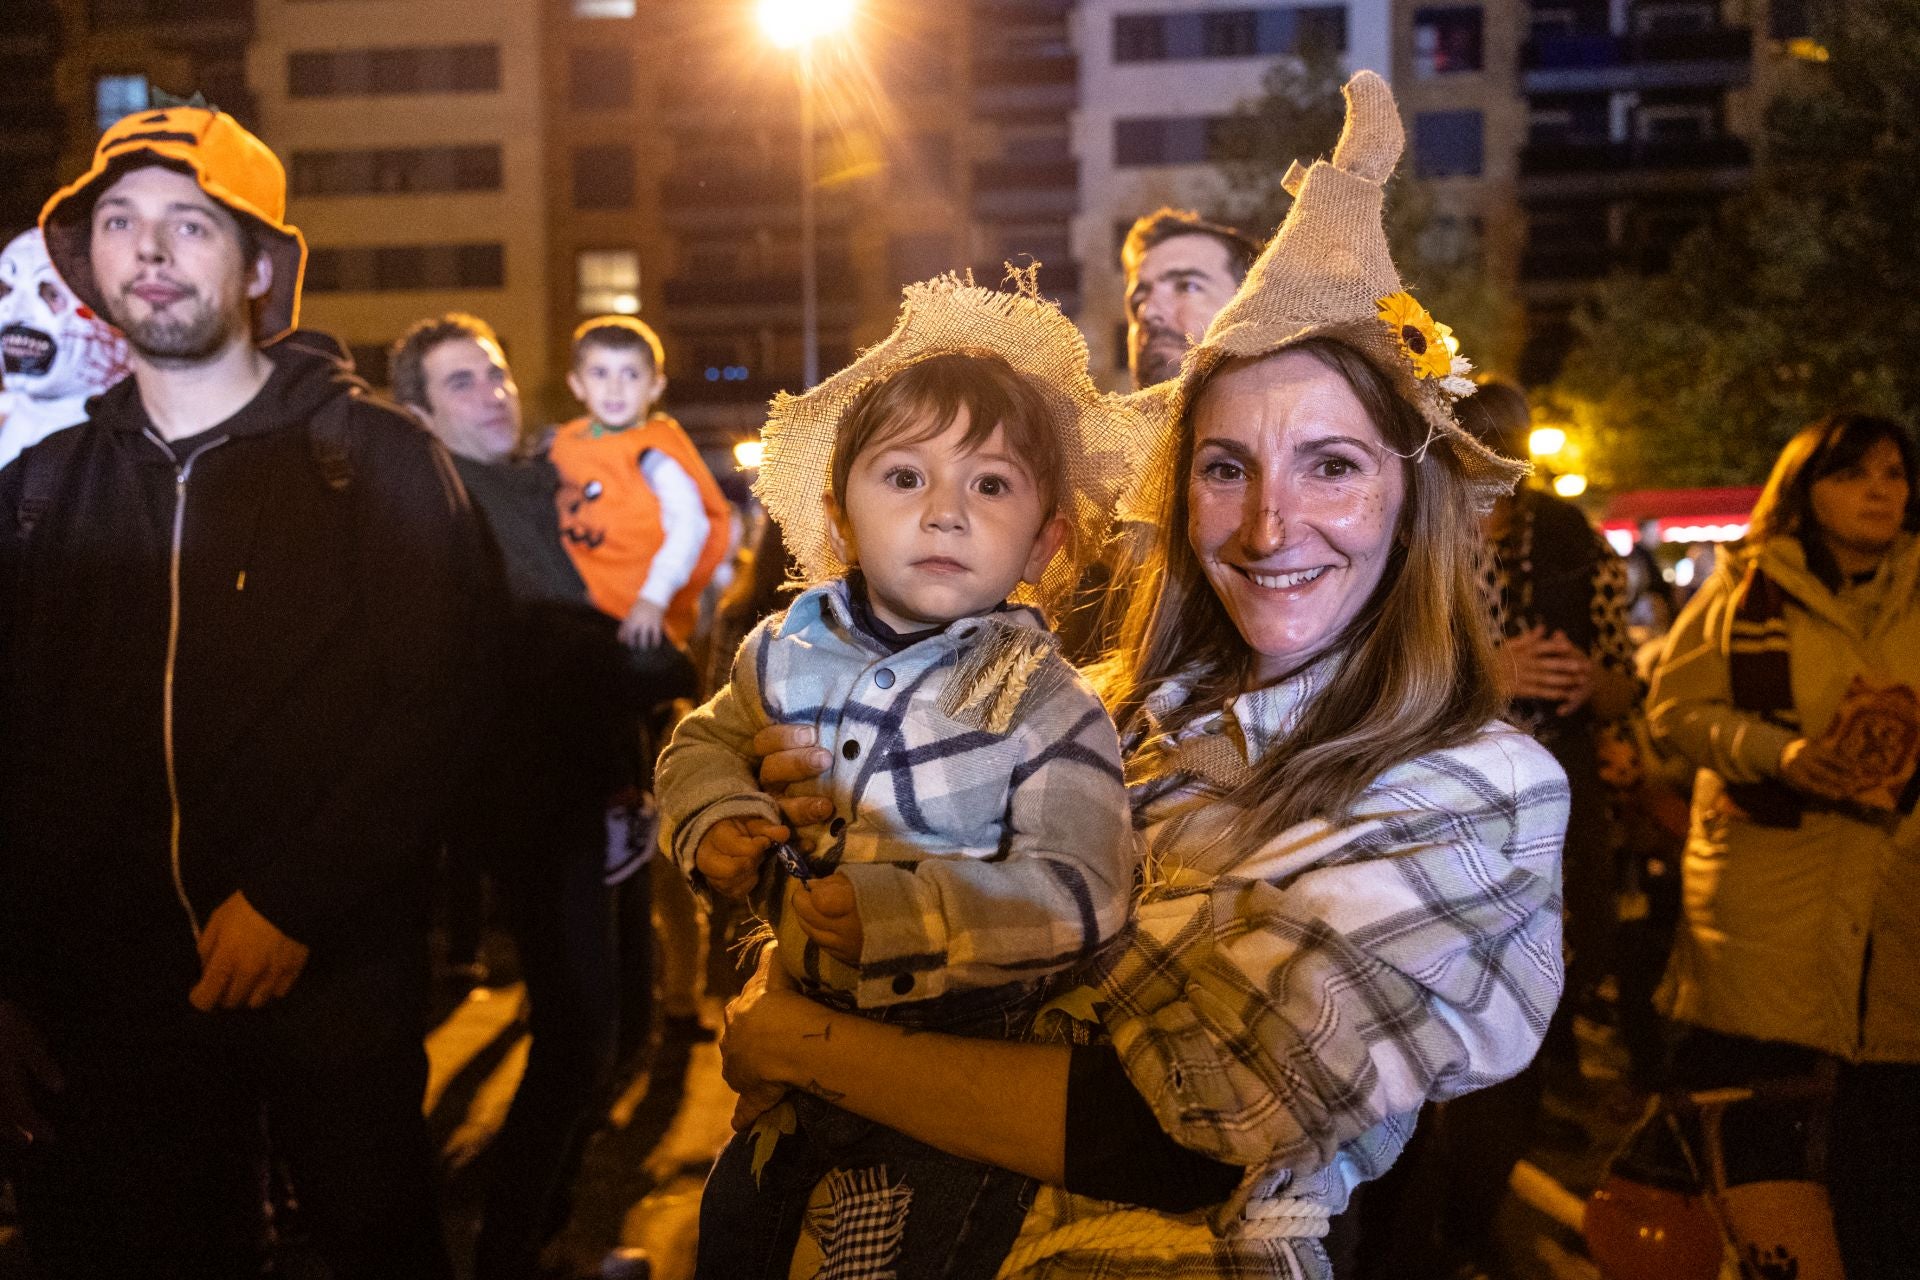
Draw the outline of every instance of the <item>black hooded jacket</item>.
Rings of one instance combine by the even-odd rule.
[[[180,1001],[198,973],[195,930],[235,890],[324,964],[329,955],[420,939],[424,853],[441,812],[497,599],[497,567],[445,452],[405,415],[373,399],[333,361],[289,348],[269,348],[274,373],[249,405],[175,454],[154,432],[132,377],[90,402],[90,419],[0,471],[0,990],[42,1010],[131,1009],[148,1000]],[[25,532],[17,527],[25,493],[50,496]],[[325,459],[313,422],[325,414],[337,454]]]

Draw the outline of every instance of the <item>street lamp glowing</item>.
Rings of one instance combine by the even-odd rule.
[[[855,0],[759,0],[758,18],[765,35],[778,47],[791,49],[803,47],[814,40],[843,28],[852,20]]]
[[[764,454],[764,443],[758,439],[748,439],[736,443],[733,449],[733,455],[737,468],[741,470],[755,470],[761,465]]]
[[[1529,436],[1528,445],[1530,454],[1536,457],[1552,457],[1565,448],[1567,441],[1566,431],[1557,427],[1541,427],[1533,430]]]
[[[1582,473],[1565,473],[1554,478],[1553,485],[1554,492],[1564,498],[1576,498],[1588,489],[1588,478]]]

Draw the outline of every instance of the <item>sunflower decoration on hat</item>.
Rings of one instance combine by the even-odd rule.
[[[860,393],[872,384],[923,359],[957,353],[1000,357],[1035,388],[1062,443],[1062,514],[1069,532],[1036,588],[1022,583],[1014,599],[1050,610],[1068,598],[1085,567],[1103,548],[1117,504],[1154,448],[1159,423],[1136,398],[1101,392],[1090,379],[1085,339],[1069,318],[1037,292],[1038,263],[1023,269],[1008,268],[1012,290],[986,288],[953,274],[906,286],[903,307],[893,332],[850,364],[800,396],[782,392],[774,399],[763,433],[765,452],[754,489],[779,525],[789,551],[809,586],[846,573],[830,541],[823,498],[831,488],[831,459],[839,426]]]
[[[1398,395],[1416,409],[1428,427],[1427,448],[1442,447],[1454,453],[1482,510],[1526,475],[1528,466],[1498,456],[1460,428],[1452,404],[1475,391],[1471,362],[1460,354],[1451,329],[1433,318],[1403,285],[1391,258],[1383,223],[1384,187],[1404,148],[1405,137],[1390,88],[1376,73],[1361,70],[1346,85],[1347,118],[1331,159],[1292,165],[1282,183],[1295,200],[1287,217],[1236,293],[1186,358],[1179,378],[1137,394],[1165,424],[1156,460],[1143,471],[1148,489],[1167,480],[1179,423],[1209,376],[1228,360],[1273,354],[1311,338],[1331,338],[1348,345],[1380,370]],[[1152,511],[1156,492],[1130,494],[1128,511]]]

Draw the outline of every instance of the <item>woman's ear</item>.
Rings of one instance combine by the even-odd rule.
[[[822,494],[822,501],[827,519],[827,537],[834,552],[844,565],[852,569],[858,562],[857,548],[850,524],[846,519],[844,511],[832,493]]]
[[[1044,524],[1037,535],[1023,571],[1022,581],[1038,586],[1047,566],[1065,542],[1068,531],[1068,522],[1063,515],[1055,515]]]

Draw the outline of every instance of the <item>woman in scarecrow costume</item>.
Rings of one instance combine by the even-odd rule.
[[[783,1085],[804,1088],[937,1147],[1031,1176],[1040,1185],[999,1276],[1072,1280],[1134,1276],[1328,1278],[1322,1236],[1355,1187],[1391,1165],[1423,1104],[1510,1077],[1532,1057],[1561,990],[1559,858],[1568,807],[1564,777],[1544,749],[1504,724],[1476,573],[1480,512],[1522,472],[1461,432],[1449,406],[1472,387],[1442,328],[1403,290],[1383,236],[1383,188],[1404,143],[1390,91],[1376,74],[1359,72],[1348,85],[1349,117],[1333,158],[1287,176],[1296,201],[1284,226],[1168,388],[1150,394],[1166,432],[1141,494],[1159,539],[1105,689],[1126,749],[1132,820],[1146,846],[1134,922],[1039,1019],[1037,1040],[1064,1031],[1071,1045],[914,1035],[812,1001],[768,965],[729,1011],[725,1069],[751,1110]],[[805,745],[767,735],[766,777],[792,776],[807,765]],[[860,1205],[843,1198],[822,1208],[838,1226]]]

